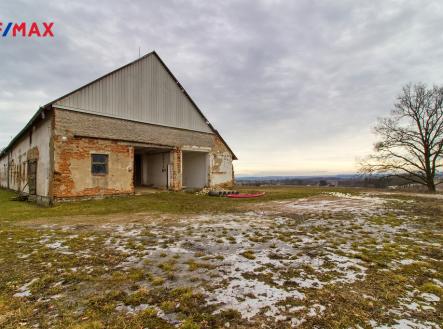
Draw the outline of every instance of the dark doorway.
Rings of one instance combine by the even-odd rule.
[[[135,154],[134,157],[134,184],[135,186],[139,186],[142,185],[142,159],[141,154]]]
[[[36,160],[29,160],[28,162],[27,175],[27,179],[29,191],[30,196],[31,195],[36,195],[36,188],[37,162]]]

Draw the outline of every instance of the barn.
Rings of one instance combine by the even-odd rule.
[[[130,195],[145,187],[174,190],[221,186],[228,187],[234,183],[233,160],[237,159],[234,153],[191,98],[155,51],[154,51],[87,84],[39,108],[28,123],[0,154],[0,186],[27,194],[29,199],[44,204],[70,200],[117,195]]]

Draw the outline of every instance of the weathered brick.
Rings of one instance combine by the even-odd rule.
[[[150,145],[166,146],[171,148],[172,178],[170,188],[174,190],[180,190],[182,186],[182,147],[196,146],[209,148],[212,159],[212,167],[209,172],[209,184],[214,185],[220,185],[229,186],[233,184],[232,168],[228,168],[229,176],[226,180],[227,169],[225,164],[232,161],[232,157],[225,145],[215,134],[196,132],[173,128],[153,125],[59,109],[54,109],[54,130],[52,139],[54,159],[54,171],[51,189],[54,199],[63,200],[71,198],[129,194],[134,192],[133,180],[134,160],[134,145],[140,143]],[[109,174],[104,176],[96,176],[91,173],[91,153],[105,153],[109,155]]]
[[[98,195],[129,194],[134,192],[132,177],[133,165],[133,148],[127,145],[122,145],[115,141],[102,140],[87,138],[54,136],[54,159],[55,163],[53,181],[53,198],[60,198]],[[101,176],[96,176],[91,173],[91,153],[102,153],[109,154],[109,171],[107,175]]]

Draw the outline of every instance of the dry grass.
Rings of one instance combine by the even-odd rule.
[[[218,198],[202,197],[184,193],[168,193],[131,198],[77,203],[48,209],[11,201],[9,192],[0,191],[0,327],[5,328],[169,328],[217,328],[221,327],[242,328],[265,326],[272,328],[300,327],[341,328],[392,325],[399,322],[436,329],[442,323],[443,275],[443,208],[439,200],[414,196],[364,195],[357,189],[350,195],[341,194],[323,195],[330,189],[275,188],[269,190],[265,200],[240,202]],[[86,216],[88,211],[95,215]]]

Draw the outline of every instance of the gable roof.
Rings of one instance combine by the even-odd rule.
[[[169,84],[169,88],[179,88],[176,90],[178,99],[183,94],[185,97],[186,101],[182,102],[180,106],[176,105],[175,115],[178,117],[173,119],[177,128],[206,132],[210,132],[216,134],[227,148],[232,155],[233,159],[236,160],[238,159],[228,145],[211,123],[207,119],[193,100],[156,52],[153,51],[129,63],[108,73],[103,76],[88,83],[60,97],[41,107],[34,115],[28,123],[0,154],[1,157],[27,130],[39,118],[41,113],[54,107],[82,111],[82,109],[74,107],[81,101],[81,94],[89,88],[95,88],[99,85],[105,83],[113,76],[117,75],[126,70],[131,69],[143,61],[146,61],[149,57],[154,58],[159,62],[166,75],[173,81],[173,85]],[[100,111],[93,111],[87,110],[83,111],[95,114],[114,117],[118,117],[122,119],[129,119],[129,118],[116,115],[109,113],[103,113],[103,111],[107,111],[105,106],[102,106]],[[186,111],[191,118],[186,126],[180,126],[179,119],[183,119],[183,115],[180,111]],[[158,122],[152,121],[152,117],[150,118],[142,117],[139,121],[152,124],[162,124]],[[170,120],[166,125],[169,126],[174,126],[174,122]],[[138,114],[146,116],[145,112],[140,110]],[[77,97],[77,104],[75,102],[75,97]],[[166,79],[164,83],[169,83]],[[127,90],[133,91],[129,87]]]

